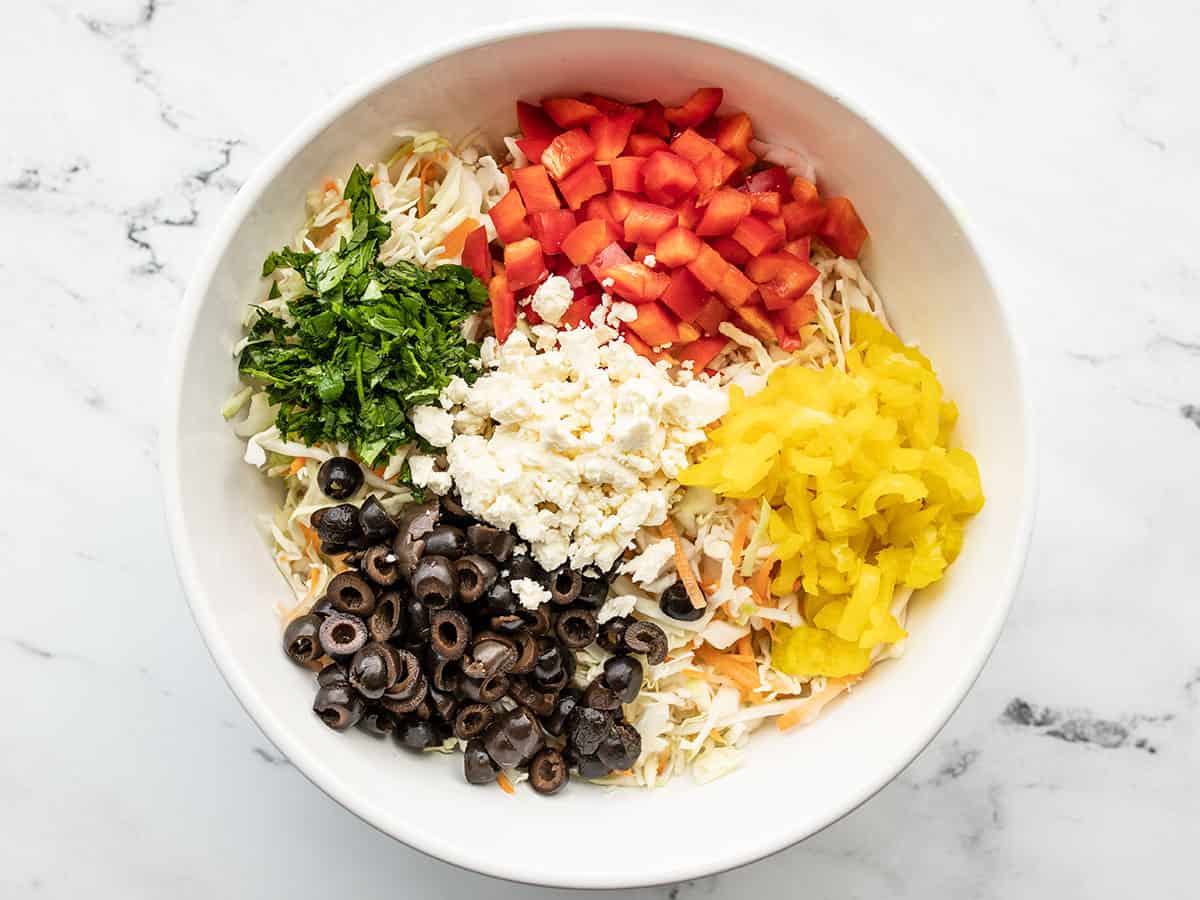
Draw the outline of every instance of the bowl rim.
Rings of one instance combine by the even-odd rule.
[[[1037,503],[1038,469],[1033,405],[1027,388],[1028,361],[992,267],[971,229],[963,208],[923,156],[885,124],[885,120],[802,65],[703,26],[669,24],[643,17],[582,14],[569,16],[536,16],[471,31],[457,39],[440,41],[433,48],[408,54],[350,85],[307,117],[259,162],[211,231],[186,288],[168,353],[159,455],[164,508],[170,547],[192,616],[217,669],[249,717],[312,784],[359,819],[417,851],[463,869],[519,883],[565,888],[612,889],[657,885],[705,877],[759,861],[823,831],[858,808],[899,775],[942,730],[971,689],[996,646],[1021,580],[1031,540]],[[416,69],[461,52],[518,37],[576,30],[608,30],[653,33],[696,41],[754,58],[814,87],[869,125],[909,162],[948,209],[995,296],[998,314],[1012,352],[1014,380],[1022,413],[1024,481],[1016,541],[1004,572],[1001,603],[981,628],[984,650],[958,683],[941,697],[932,727],[893,747],[874,779],[831,811],[827,823],[814,830],[783,828],[764,838],[761,851],[748,855],[710,847],[686,861],[665,864],[641,875],[627,872],[582,873],[572,881],[533,867],[496,860],[477,860],[465,845],[439,841],[410,826],[383,827],[366,816],[355,796],[320,757],[308,750],[261,700],[224,641],[202,584],[196,559],[185,539],[178,433],[182,420],[182,388],[188,349],[212,278],[236,231],[276,174],[326,127],[378,89]]]

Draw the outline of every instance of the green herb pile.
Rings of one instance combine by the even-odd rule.
[[[465,267],[444,264],[429,271],[407,261],[384,267],[377,262],[379,246],[390,236],[391,226],[380,217],[368,173],[356,165],[343,193],[352,210],[353,234],[336,248],[314,254],[286,249],[270,254],[263,266],[264,277],[283,267],[298,271],[308,291],[287,303],[294,324],[259,307],[238,365],[243,376],[266,385],[271,402],[281,406],[275,423],[285,437],[306,443],[347,442],[367,466],[416,437],[406,414],[413,408],[433,402],[454,375],[472,382],[479,372],[470,363],[478,357],[478,346],[462,337],[461,324],[487,302],[487,287]],[[279,297],[277,286],[272,285],[272,297]]]

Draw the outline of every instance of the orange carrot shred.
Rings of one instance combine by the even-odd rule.
[[[668,518],[660,527],[660,535],[673,541],[674,547],[674,557],[678,573],[693,607],[697,609],[702,609],[707,605],[706,600],[688,561],[684,547],[676,529]]]
[[[299,457],[294,459],[289,468],[289,475],[296,475],[305,466],[306,462],[305,458]]]
[[[814,702],[793,709],[781,715],[777,721],[778,730],[785,731],[802,724],[807,724],[814,720],[828,703],[857,681],[857,676],[837,679],[828,679],[826,687],[822,692],[809,698]]]
[[[459,256],[462,252],[468,235],[479,227],[479,223],[473,218],[468,217],[447,235],[443,242],[444,256],[449,257]]]
[[[773,553],[760,567],[754,574],[751,581],[751,589],[760,605],[767,606],[773,606],[774,602],[771,597],[770,588],[771,573],[776,561],[776,557]]]
[[[743,553],[752,522],[752,516],[753,508],[751,504],[743,502],[738,505],[738,515],[731,541],[731,561],[736,572],[741,563]]]
[[[426,193],[427,177],[433,162],[427,161],[421,165],[419,172],[418,216],[423,217],[427,214],[428,206],[425,194]]]
[[[497,776],[497,782],[502,790],[511,795],[515,794],[515,788],[504,772],[500,772]]]

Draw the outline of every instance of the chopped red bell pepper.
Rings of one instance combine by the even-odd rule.
[[[607,195],[591,197],[584,205],[583,210],[584,219],[604,218],[616,225],[621,224],[614,217],[609,207],[609,200]]]
[[[751,254],[739,243],[729,236],[720,236],[709,240],[709,244],[728,262],[737,266],[742,266],[751,258]]]
[[[740,307],[751,302],[759,288],[735,266],[729,264],[721,282],[716,290],[720,297],[728,304],[733,307]]]
[[[766,344],[775,340],[776,334],[774,325],[765,309],[755,304],[746,304],[735,311],[740,325],[747,331]]]
[[[636,156],[619,156],[611,162],[611,171],[614,190],[636,193],[643,191],[642,170],[645,163],[645,158]]]
[[[679,268],[671,272],[669,284],[661,298],[682,321],[694,321],[696,316],[703,310],[710,300],[715,299],[700,281],[685,268]],[[717,301],[723,307],[724,305]]]
[[[743,219],[732,233],[732,239],[745,248],[751,256],[758,256],[780,246],[783,242],[783,235],[778,234],[774,229],[763,220],[751,215]]]
[[[658,151],[665,151],[669,148],[667,142],[658,136],[635,131],[630,136],[627,143],[628,153],[638,157],[647,157]]]
[[[581,100],[595,107],[602,113],[607,116],[619,115],[634,108],[629,105],[605,96],[590,92],[586,92],[581,95]],[[643,115],[639,109],[637,113],[639,118]]]
[[[577,292],[584,287],[587,278],[584,274],[588,271],[583,267],[572,263],[569,258],[560,254],[554,262],[554,273],[566,279],[573,290]]]
[[[712,236],[732,233],[742,219],[750,214],[751,206],[750,198],[746,193],[730,188],[722,188],[713,193],[696,230],[700,236]]]
[[[589,132],[595,147],[595,159],[600,162],[610,162],[617,158],[624,151],[638,116],[635,111],[629,110],[618,114],[610,114],[593,120],[589,125]]]
[[[745,184],[746,190],[752,193],[763,192],[774,192],[782,195],[788,193],[790,189],[791,179],[784,167],[776,166],[753,174],[747,177]]]
[[[516,111],[519,130],[525,138],[544,139],[549,140],[558,134],[560,130],[541,107],[521,101],[516,102]]]
[[[547,115],[562,129],[569,129],[584,125],[601,115],[600,110],[593,105],[574,98],[552,98],[543,100],[542,106]]]
[[[588,132],[580,128],[573,128],[555,137],[539,159],[551,176],[558,182],[587,162],[595,157],[596,145]]]
[[[868,236],[868,231],[858,215],[850,200],[844,197],[836,197],[829,200],[827,204],[828,213],[818,232],[822,239],[840,256],[851,259],[856,258]]]
[[[811,255],[811,237],[805,237],[787,243],[784,247],[784,251],[790,253],[803,261],[808,262]]]
[[[489,211],[489,215],[492,220],[501,241],[507,244],[529,237],[531,233],[529,226],[525,220],[526,208],[517,189],[512,187]]]
[[[673,205],[696,186],[697,179],[695,171],[688,161],[673,153],[662,151],[657,151],[649,156],[643,168],[643,177],[645,193],[654,202],[666,205]]]
[[[634,248],[633,259],[640,263],[645,263],[646,257],[654,255],[654,246],[646,243],[636,243]]]
[[[716,136],[716,145],[727,154],[735,158],[745,169],[757,162],[757,156],[749,149],[749,143],[753,138],[752,122],[746,113],[739,113],[719,120]]]
[[[732,314],[729,307],[721,300],[715,296],[709,295],[703,305],[690,319],[707,335],[715,336],[719,333],[719,326],[723,323],[730,320]]]
[[[673,361],[669,354],[656,350],[636,334],[628,330],[622,330],[622,336],[627,344],[637,353],[647,359],[653,364],[664,360],[669,362]]]
[[[492,277],[488,285],[488,290],[493,322],[493,326],[497,339],[502,343],[507,339],[514,329],[516,320],[516,303],[514,295],[508,285],[507,276],[503,271]]]
[[[558,182],[559,189],[570,208],[575,210],[580,209],[589,198],[605,193],[607,187],[599,167],[593,162],[586,162],[574,172]]]
[[[790,187],[790,192],[792,200],[808,205],[819,203],[820,199],[819,193],[817,187],[813,184],[805,179],[798,176],[793,178]]]
[[[716,291],[721,284],[726,272],[731,266],[709,245],[702,243],[696,258],[687,264],[687,269],[708,291]]]
[[[689,229],[677,226],[668,230],[657,239],[654,255],[658,264],[673,268],[685,265],[696,257],[699,252],[701,240]],[[672,216],[677,218],[677,214],[672,211]]]
[[[694,92],[685,103],[678,107],[670,107],[665,110],[665,116],[668,122],[680,128],[696,127],[714,114],[721,104],[723,97],[723,90],[719,88],[701,88]]]
[[[530,164],[537,164],[542,158],[543,153],[551,145],[552,139],[544,138],[525,138],[515,141],[518,147],[528,160]]]
[[[703,211],[693,197],[689,196],[680,200],[675,206],[679,219],[679,223],[681,227],[689,228],[694,231],[700,220]]]
[[[588,264],[589,270],[599,281],[606,277],[605,273],[608,269],[627,264],[633,262],[622,246],[615,241],[602,248]]]
[[[641,202],[635,194],[622,191],[614,190],[607,198],[609,210],[615,222],[622,225],[630,213],[635,203]]]
[[[794,201],[783,204],[781,213],[786,225],[786,235],[788,240],[795,240],[818,232],[826,218],[826,207],[821,203],[807,204]]]
[[[462,265],[470,269],[475,276],[486,283],[492,276],[493,266],[488,243],[486,229],[480,226],[469,233],[465,239],[461,256]]]
[[[604,267],[602,271],[602,279],[610,279],[614,282],[608,290],[634,303],[645,303],[655,300],[663,294],[669,285],[671,279],[664,273],[653,271],[642,263],[631,260],[622,264]]]
[[[703,160],[710,157],[716,157],[724,154],[717,145],[698,134],[694,129],[688,128],[676,137],[670,145],[671,152],[686,159],[696,167]]]
[[[677,224],[677,214],[673,209],[655,204],[635,200],[624,222],[624,239],[628,242],[651,244]]]
[[[810,289],[819,276],[819,271],[807,261],[799,259],[790,253],[784,251],[759,255],[747,265],[746,271],[752,280],[760,285],[760,293],[767,308],[773,310],[784,309]]]
[[[751,199],[753,213],[765,216],[777,216],[781,214],[782,198],[778,192],[770,191],[768,192],[748,192]]]
[[[602,250],[618,239],[620,234],[616,226],[606,219],[590,219],[581,223],[562,241],[561,249],[575,265],[585,266],[590,264]]]
[[[816,299],[810,294],[806,294],[800,298],[794,301],[786,308],[776,312],[772,316],[778,335],[780,331],[798,334],[800,328],[817,320],[817,306]]]
[[[738,171],[739,167],[737,161],[719,151],[717,155],[704,158],[696,165],[697,181],[697,189],[702,203],[707,202],[713,192],[729,181]]]
[[[570,328],[589,322],[591,316],[595,309],[599,307],[601,301],[599,295],[592,293],[574,299],[560,320],[561,327]]]
[[[576,217],[574,213],[568,210],[557,209],[538,212],[530,215],[529,219],[533,235],[540,243],[544,253],[551,255],[561,252],[561,246],[563,239],[573,231],[576,226]]]
[[[638,318],[626,325],[652,347],[658,347],[676,342],[679,338],[678,329],[670,313],[659,303],[645,303],[638,308]]]
[[[520,193],[527,213],[561,208],[561,204],[544,166],[540,165],[531,165],[513,171],[513,180]]]
[[[657,99],[653,99],[633,105],[643,111],[643,115],[639,125],[640,130],[664,139],[670,137],[670,127],[666,117],[663,105]]]
[[[728,338],[722,335],[699,338],[683,346],[672,349],[672,354],[679,363],[691,360],[693,371],[698,372],[707,367],[711,361],[725,349],[729,342]]]
[[[679,343],[691,343],[701,338],[702,334],[699,328],[690,323],[682,322],[676,322]]]
[[[505,273],[507,277],[509,289],[515,291],[538,283],[547,275],[547,271],[542,247],[538,240],[531,237],[504,246]]]

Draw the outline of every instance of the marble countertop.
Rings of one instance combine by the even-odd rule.
[[[771,3],[755,11],[700,12],[697,3],[659,0],[654,15],[735,34],[782,54],[802,52],[811,67],[898,123],[954,189],[992,251],[1030,357],[1042,451],[1041,505],[1026,575],[1003,638],[979,683],[941,735],[901,777],[858,811],[804,844],[730,875],[633,893],[640,897],[1113,897],[1192,894],[1194,841],[1200,829],[1200,611],[1194,572],[1200,496],[1200,268],[1195,260],[1200,133],[1194,108],[1200,11],[1179,3],[1069,0],[974,4]],[[383,1],[299,4],[282,0],[45,0],[9,6],[0,39],[0,234],[0,374],[3,380],[4,611],[0,629],[0,897],[365,897],[380,892],[451,898],[561,896],[460,872],[384,838],[316,791],[264,740],[217,675],[187,612],[166,543],[158,487],[156,432],[162,363],[185,281],[218,216],[255,165],[304,115],[352,82],[456,26],[442,10]],[[564,10],[561,2],[458,3],[453,19],[475,27]],[[608,2],[613,14],[643,11],[637,2]]]

